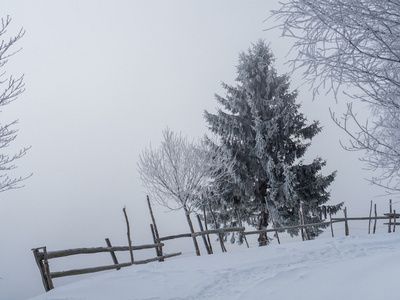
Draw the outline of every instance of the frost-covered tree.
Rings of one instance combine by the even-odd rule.
[[[6,148],[14,141],[17,136],[17,130],[15,127],[19,120],[15,120],[9,123],[0,122],[0,148],[2,152],[0,155],[0,192],[16,188],[21,187],[20,183],[28,177],[11,177],[8,175],[10,171],[16,168],[15,162],[26,154],[28,148],[24,148],[18,152],[11,155],[7,154]],[[5,71],[0,71],[0,106],[4,106],[7,105],[18,98],[24,90],[23,76],[15,78],[11,75],[9,77]],[[7,38],[5,37],[12,18],[8,17],[1,19],[0,28],[0,36],[2,39],[0,45],[0,70],[4,68],[8,61],[18,50],[14,49],[15,45],[23,36],[25,31],[22,28],[17,35]]]
[[[283,36],[294,38],[294,49],[298,56],[292,61],[294,69],[302,68],[305,78],[313,85],[315,95],[321,89],[327,87],[338,99],[340,86],[352,87],[350,97],[368,104],[371,111],[367,124],[358,119],[350,104],[342,120],[335,118],[336,123],[346,131],[353,139],[348,149],[366,151],[365,161],[372,170],[378,170],[383,172],[371,182],[400,192],[400,141],[399,137],[400,115],[400,1],[396,0],[291,0],[284,3],[281,9],[273,12],[279,21]]]
[[[158,149],[146,148],[139,157],[138,168],[142,182],[152,196],[151,199],[165,207],[172,210],[183,210],[185,214],[191,234],[195,232],[190,215],[195,209],[203,206],[203,194],[208,192],[210,186],[214,180],[221,179],[229,176],[231,172],[231,163],[223,152],[212,148],[202,140],[198,142],[189,142],[187,138],[176,134],[168,129],[163,131],[164,139]],[[200,255],[196,237],[193,238],[196,254]],[[213,191],[218,194],[218,190]]]
[[[259,41],[247,51],[240,54],[237,69],[236,86],[222,84],[226,92],[225,98],[216,94],[216,99],[223,108],[218,110],[216,114],[205,112],[205,117],[211,131],[220,139],[214,146],[222,145],[234,163],[235,185],[223,180],[216,180],[214,184],[218,189],[226,191],[222,196],[214,198],[213,207],[220,222],[234,226],[243,221],[261,230],[268,226],[273,218],[277,227],[298,225],[300,204],[303,203],[306,223],[320,222],[324,205],[329,199],[328,187],[334,179],[335,173],[325,176],[320,172],[325,163],[321,158],[316,158],[311,164],[306,164],[301,160],[310,144],[311,139],[321,130],[317,121],[307,125],[305,116],[298,111],[300,106],[295,101],[298,92],[289,90],[289,78],[285,75],[279,76],[273,66],[274,58],[269,48],[263,41]],[[267,244],[266,234],[260,234],[259,245]],[[341,205],[327,206],[328,211],[335,213]],[[318,234],[318,230],[314,230],[314,235]],[[291,234],[297,234],[296,230]]]

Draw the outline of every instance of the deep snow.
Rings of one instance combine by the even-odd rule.
[[[400,235],[396,233],[389,234],[320,239],[313,241],[292,243],[249,249],[244,248],[235,252],[198,257],[175,258],[164,262],[131,267],[105,273],[67,285],[56,288],[30,300],[91,300],[178,299],[305,299],[311,300],[332,299],[380,299],[387,298],[396,299],[399,293],[397,289],[400,266]]]

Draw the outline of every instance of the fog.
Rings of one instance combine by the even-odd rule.
[[[279,30],[264,31],[274,25],[273,20],[266,20],[271,9],[279,7],[278,1],[91,1],[38,1],[2,1],[2,16],[11,15],[12,23],[7,35],[15,35],[23,26],[27,33],[18,45],[23,49],[12,57],[4,69],[15,76],[25,74],[26,90],[17,101],[3,108],[1,114],[2,120],[19,119],[17,138],[9,150],[14,151],[27,146],[32,146],[27,155],[18,162],[19,167],[11,175],[34,175],[24,182],[25,188],[5,192],[0,194],[0,299],[16,300],[28,298],[44,292],[39,273],[30,248],[46,246],[51,250],[105,245],[104,238],[109,237],[114,245],[126,245],[126,227],[121,208],[126,207],[132,228],[133,243],[137,245],[152,242],[146,199],[146,192],[141,185],[136,166],[140,152],[148,145],[158,146],[165,127],[193,138],[201,137],[208,131],[203,116],[204,108],[212,112],[218,106],[213,94],[222,94],[221,81],[234,85],[238,53],[261,38],[269,42],[277,59],[276,66],[280,74],[290,69],[284,63],[292,41],[279,38]],[[343,150],[338,141],[348,141],[347,136],[331,121],[329,107],[339,113],[344,110],[346,99],[337,102],[330,96],[319,95],[313,102],[309,87],[301,85],[301,73],[294,73],[291,86],[300,90],[298,100],[303,103],[302,110],[309,120],[319,119],[324,129],[314,140],[307,157],[311,159],[317,156],[327,159],[326,173],[338,170],[337,180],[332,184],[332,203],[345,201],[350,215],[366,215],[369,211],[369,201],[374,200],[381,207],[386,206],[388,197],[377,197],[384,193],[363,179],[370,176],[358,159],[361,154]],[[155,213],[162,235],[187,232],[184,216],[181,212],[167,212],[163,207],[154,207]],[[166,251],[192,251],[190,240],[172,245]],[[49,262],[54,270],[69,269],[72,262]],[[55,287],[82,278],[78,276],[65,279],[55,279]],[[89,264],[89,257],[78,259],[77,264],[84,263]],[[361,115],[366,114],[359,105]]]

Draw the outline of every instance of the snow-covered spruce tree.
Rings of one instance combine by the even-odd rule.
[[[322,129],[316,121],[307,126],[305,116],[299,112],[300,105],[295,102],[298,92],[289,90],[289,79],[287,75],[279,76],[273,65],[274,58],[269,48],[263,41],[259,41],[247,51],[240,54],[237,69],[237,86],[232,86],[223,83],[223,87],[226,91],[226,97],[216,96],[216,100],[224,107],[213,114],[205,111],[205,117],[210,129],[219,139],[218,143],[214,143],[214,147],[222,146],[234,162],[235,185],[224,180],[216,180],[214,184],[220,190],[227,191],[221,196],[213,198],[212,205],[219,222],[225,225],[236,226],[242,221],[261,230],[266,228],[273,218],[277,227],[296,225],[300,224],[299,211],[301,202],[303,204],[306,224],[321,221],[323,212],[336,213],[342,205],[323,206],[329,199],[330,193],[326,190],[335,177],[335,172],[327,176],[323,176],[320,172],[325,163],[321,158],[317,158],[310,164],[306,164],[301,160],[312,139]],[[261,234],[259,238],[260,246],[269,243],[266,234]],[[312,237],[319,234],[318,228],[311,231]],[[298,230],[293,230],[290,234],[298,234]]]

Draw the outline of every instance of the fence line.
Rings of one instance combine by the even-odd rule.
[[[368,234],[370,231],[371,222],[375,220],[373,231],[375,234],[376,224],[377,220],[389,220],[389,223],[383,223],[388,226],[388,232],[395,231],[396,225],[400,225],[397,221],[400,217],[396,212],[392,210],[392,203],[390,200],[390,212],[381,216],[377,216],[375,203],[375,216],[372,216],[372,201],[371,205],[369,217],[347,217],[347,208],[344,208],[344,218],[333,218],[330,215],[330,221],[308,224],[304,224],[304,217],[301,216],[300,225],[250,231],[245,232],[245,227],[233,227],[213,229],[207,230],[202,229],[200,217],[198,217],[199,224],[201,231],[192,233],[187,233],[160,237],[158,231],[149,199],[148,197],[149,210],[152,218],[152,222],[151,226],[154,244],[150,244],[137,246],[112,246],[108,238],[106,239],[107,247],[78,248],[72,249],[52,251],[48,252],[46,247],[41,247],[32,249],[37,264],[40,272],[45,290],[48,291],[54,288],[52,280],[54,278],[97,272],[106,270],[117,269],[134,265],[147,263],[157,261],[161,262],[168,258],[183,254],[181,252],[169,254],[163,254],[162,248],[164,245],[163,241],[187,237],[195,238],[202,235],[208,254],[213,254],[209,237],[210,234],[217,234],[220,240],[222,251],[226,253],[226,249],[223,243],[223,234],[231,232],[240,232],[244,236],[272,232],[276,233],[294,229],[304,229],[307,234],[307,227],[317,227],[330,225],[333,238],[334,237],[333,223],[345,222],[345,236],[349,235],[348,221],[352,221],[369,220]],[[115,264],[103,266],[57,272],[50,272],[49,259],[81,254],[88,254],[101,253],[104,252],[109,252]],[[138,261],[133,261],[125,263],[119,263],[114,252],[123,251],[130,251],[131,255],[133,250],[151,249],[156,248],[156,257]],[[303,240],[310,239],[309,235],[302,232]],[[128,229],[128,240],[129,238],[129,224],[127,221]],[[207,216],[204,216],[205,221]]]
[[[145,264],[151,262],[162,260],[183,254],[181,252],[169,254],[166,254],[152,258],[126,263],[118,263],[115,254],[116,251],[124,251],[139,250],[163,247],[164,243],[157,243],[155,244],[151,244],[136,246],[113,246],[103,247],[79,248],[63,250],[51,251],[48,252],[46,247],[33,248],[32,250],[41,275],[43,284],[46,291],[53,289],[54,287],[52,279],[61,277],[84,274],[97,272],[114,269],[118,269],[134,265]],[[56,272],[50,272],[49,259],[57,258],[81,254],[88,254],[103,253],[105,252],[110,252],[114,263],[113,265],[108,265],[104,266],[87,268]],[[111,245],[109,239],[106,239],[107,245]]]

